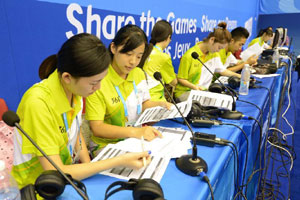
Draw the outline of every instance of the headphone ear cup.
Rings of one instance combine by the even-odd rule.
[[[64,179],[60,173],[58,171],[54,170],[47,170],[49,171],[44,171],[37,179],[35,183],[35,187],[38,194],[42,197],[46,199],[54,199],[63,193],[65,187],[65,183]]]
[[[21,200],[36,200],[36,197],[35,188],[33,184],[30,184],[24,187],[20,190],[21,196]]]
[[[212,85],[211,83],[208,89],[210,92],[218,93],[222,93],[223,91],[222,86],[220,84],[216,83],[212,83]]]
[[[240,79],[238,77],[232,76],[228,78],[228,83],[231,88],[234,89],[238,88],[240,85]]]
[[[133,192],[133,196],[134,200],[149,200],[160,199],[164,199],[164,195],[161,187],[159,183],[152,179],[141,179],[141,181],[140,179],[135,187],[134,186]]]

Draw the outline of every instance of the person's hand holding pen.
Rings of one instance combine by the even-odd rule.
[[[151,155],[150,157],[151,151],[144,151],[142,152],[137,152],[127,153],[117,157],[119,160],[119,164],[125,167],[128,167],[134,169],[139,169],[143,167],[144,167],[144,161],[143,161],[145,158],[145,166],[149,165],[149,164],[151,161]]]
[[[142,152],[146,151],[145,150],[144,143],[144,138],[145,137],[141,136],[141,144]],[[143,167],[146,167],[146,159],[147,158],[143,157]]]

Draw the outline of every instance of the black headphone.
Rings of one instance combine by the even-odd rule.
[[[192,105],[191,110],[187,116],[186,119],[189,121],[187,122],[193,123],[193,120],[196,119],[202,118],[203,119],[217,119],[220,111],[218,108],[209,106],[202,106],[199,101],[195,100],[192,100]]]
[[[36,195],[37,193],[42,197],[45,199],[55,199],[62,194],[65,188],[65,185],[69,183],[64,179],[64,178],[58,171],[54,170],[47,170],[42,173],[36,180],[34,185],[30,184],[26,186],[21,189],[21,199],[24,200],[37,200]],[[66,174],[71,181],[77,186],[86,194],[86,189],[83,183],[79,181],[72,178],[70,174]]]
[[[226,90],[226,88],[220,84],[215,82],[216,83],[211,83],[211,84],[208,89],[208,91],[216,93],[219,93],[231,95],[231,92]],[[228,79],[228,84],[229,82],[229,80],[231,77]],[[235,82],[238,84],[239,84],[239,82]],[[236,81],[238,80],[233,80]],[[238,86],[239,88],[239,85]]]
[[[213,83],[211,83],[208,89],[210,92],[221,93],[225,91],[225,87],[224,87],[221,85],[215,82]]]
[[[232,76],[228,78],[228,85],[233,89],[235,89],[239,87],[240,85],[240,78],[233,76]]]
[[[228,78],[228,85],[233,89],[235,89],[239,87],[240,85],[240,78],[233,76],[232,76]],[[255,83],[260,83],[262,82],[254,79],[255,78],[250,77],[249,86],[249,88],[254,88],[256,87]]]
[[[133,199],[136,200],[164,200],[164,195],[161,187],[159,183],[152,179],[131,179],[127,182],[119,181],[113,182],[107,189],[105,193],[105,199],[103,200],[107,200],[110,196],[119,191],[126,190],[133,190]],[[118,185],[121,186],[109,192],[110,189]]]

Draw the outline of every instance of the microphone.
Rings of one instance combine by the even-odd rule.
[[[213,72],[199,59],[199,56],[197,52],[193,52],[192,55],[192,57],[200,62],[209,72],[215,79],[219,81],[219,83],[229,91],[230,95],[233,99],[232,107],[232,111],[226,110],[222,110],[220,116],[221,118],[230,119],[241,119],[242,115],[242,113],[238,111],[236,111],[236,102],[234,98],[235,95],[232,92],[227,86],[225,86]]]
[[[70,179],[45,153],[33,140],[22,128],[19,123],[20,122],[20,118],[18,116],[15,112],[9,110],[4,113],[2,117],[3,121],[8,125],[12,127],[14,127],[14,126],[22,132],[27,138],[43,155],[62,176],[67,180],[83,199],[88,200],[88,199],[87,195],[82,192]]]
[[[208,169],[207,164],[203,159],[197,156],[197,148],[195,139],[195,135],[190,125],[177,106],[176,103],[162,81],[162,77],[160,72],[155,72],[154,74],[154,78],[161,83],[170,98],[186,124],[191,132],[193,137],[193,142],[192,155],[184,155],[179,158],[176,159],[176,164],[177,168],[186,174],[190,175],[191,176],[198,176],[202,171],[207,172]]]

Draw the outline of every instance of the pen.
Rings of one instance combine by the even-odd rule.
[[[145,137],[141,136],[141,146],[143,153],[145,151],[144,146],[144,138]],[[146,167],[146,159],[147,158],[143,157],[143,166]]]

